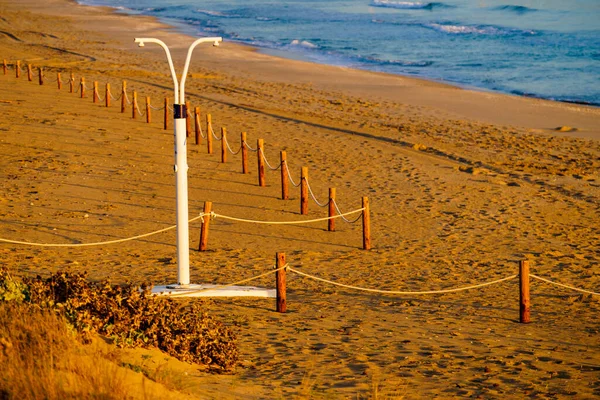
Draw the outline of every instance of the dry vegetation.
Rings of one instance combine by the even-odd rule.
[[[157,392],[153,388],[150,398],[146,392],[152,383],[159,382],[173,390],[167,373],[158,369],[153,370],[137,365],[118,361],[112,353],[93,345],[100,334],[102,339],[123,347],[154,346],[182,360],[207,365],[222,371],[231,369],[237,360],[237,349],[234,336],[226,327],[201,311],[198,305],[185,306],[167,299],[159,299],[131,285],[114,287],[107,282],[96,284],[88,282],[83,274],[57,273],[46,279],[38,278],[20,281],[12,277],[5,268],[0,273],[0,365],[0,399],[33,399],[100,398],[104,399],[153,398]],[[135,389],[126,374],[141,373]]]

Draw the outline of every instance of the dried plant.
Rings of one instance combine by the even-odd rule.
[[[168,298],[158,297],[150,293],[149,287],[145,286],[140,287],[129,284],[123,286],[113,285],[106,281],[98,283],[89,282],[84,274],[79,273],[59,272],[46,279],[40,277],[23,279],[23,282],[18,282],[11,277],[6,270],[0,270],[0,299],[24,301],[45,308],[50,308],[63,315],[76,329],[84,341],[89,341],[93,333],[101,334],[113,340],[116,345],[123,347],[154,346],[183,361],[207,365],[226,371],[233,368],[238,358],[235,334],[220,322],[204,312],[198,302],[187,305]]]

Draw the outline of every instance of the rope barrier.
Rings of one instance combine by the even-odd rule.
[[[213,129],[212,130],[212,126],[211,124],[210,128],[212,135],[215,140],[219,141],[223,138],[221,137],[217,137]]]
[[[556,282],[551,281],[533,274],[529,274],[530,277],[534,278],[547,283],[557,286],[565,288],[584,293],[593,295],[600,296],[600,293],[598,293],[590,291],[583,289],[581,289],[567,285]]]
[[[146,111],[147,110],[144,110],[143,114],[140,110],[138,103],[136,102],[135,106],[137,111],[138,115],[143,116],[145,115]]]
[[[338,212],[338,215],[341,215],[343,220],[347,223],[348,223],[352,224],[357,222],[360,218],[361,216],[352,221],[349,220],[342,215],[346,215],[343,213],[342,213],[337,204],[335,200],[336,199],[333,199],[333,203],[337,212]]]
[[[225,136],[225,141],[224,139],[227,148],[232,155],[236,155],[240,153],[243,147],[241,145],[237,152],[235,152],[232,150],[226,137]],[[202,135],[202,132],[201,133]]]
[[[152,232],[123,239],[119,239],[110,241],[91,243],[61,244],[53,244],[39,243],[18,241],[0,238],[0,242],[15,244],[35,246],[42,247],[80,247],[97,246],[102,245],[119,243],[138,239],[150,236],[170,230],[171,230],[177,227],[177,224],[169,227],[165,228]],[[204,217],[206,215],[202,212],[200,215],[189,220],[188,224]]]
[[[120,99],[122,95],[121,93],[118,98],[115,98],[110,91],[108,93],[110,98],[115,101],[121,100]]]
[[[244,140],[244,145],[245,145],[247,149],[253,152],[257,152],[258,150],[257,148],[253,148],[245,141]]]
[[[124,92],[120,95],[123,96],[124,94],[125,98],[125,99],[128,105],[131,105],[132,104],[127,95],[127,92]]]
[[[249,278],[244,279],[236,282],[224,285],[217,285],[209,288],[195,289],[186,290],[181,293],[171,293],[170,295],[171,297],[182,296],[187,295],[191,293],[197,293],[214,290],[227,287],[235,286],[252,281],[268,276],[288,267],[287,263],[286,265],[278,268],[274,267],[275,269],[259,275]]]
[[[329,205],[329,201],[325,203],[323,203],[319,202],[315,196],[309,183],[307,178],[305,178],[306,184],[309,192],[311,196],[317,205],[321,207],[325,207]]]
[[[263,150],[262,149],[258,149],[261,154],[261,156],[267,165],[269,169],[273,170],[274,171],[280,169],[282,165],[281,163],[276,167],[274,167],[270,164],[266,158],[266,157]]]
[[[362,291],[386,294],[415,295],[435,294],[439,294],[463,291],[479,288],[499,283],[513,279],[517,277],[517,275],[513,275],[489,282],[459,288],[423,291],[392,291],[376,289],[366,288],[344,284],[321,278],[298,271],[288,266],[288,270],[302,276],[318,281],[345,288]]]
[[[152,109],[157,111],[164,110],[165,107],[164,106],[159,108],[160,107],[155,107],[151,105],[149,107]]]
[[[291,175],[289,167],[288,168],[286,164],[286,170],[288,177],[290,181],[294,187],[299,187],[301,183],[301,181],[298,182],[298,184],[296,184]]]
[[[310,223],[319,222],[342,217],[342,214],[334,216],[308,220],[286,221],[262,221],[245,219],[218,214],[211,212],[210,214],[211,218],[221,218],[234,221],[259,224],[280,225],[306,224]],[[362,213],[366,208],[362,208],[356,210],[345,213],[344,215],[348,215],[358,213]]]
[[[200,123],[198,124],[200,132],[200,136],[204,139],[207,139],[207,137],[203,132],[202,128],[202,124]]]

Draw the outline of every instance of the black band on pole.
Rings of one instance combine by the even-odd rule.
[[[187,115],[185,104],[174,104],[173,107],[174,115],[174,119],[184,119],[188,116]]]

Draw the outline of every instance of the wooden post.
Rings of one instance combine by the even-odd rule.
[[[151,123],[151,108],[150,97],[146,97],[146,121],[147,123]]]
[[[335,219],[333,218],[336,214],[335,206],[336,188],[329,188],[329,192],[328,215],[330,218],[328,221],[328,231],[335,231]]]
[[[243,174],[247,174],[248,172],[248,149],[246,145],[247,136],[247,132],[242,132],[241,135],[241,143],[242,165],[242,170]]]
[[[99,82],[95,81],[93,83],[93,103],[96,103],[99,99],[98,87],[98,83]]]
[[[308,176],[308,167],[302,167],[301,170],[301,215],[308,215],[308,184],[307,180]]]
[[[258,170],[259,186],[264,187],[266,186],[265,179],[265,168],[263,156],[264,146],[264,140],[262,139],[258,139],[257,144],[257,150]]]
[[[201,136],[200,129],[201,131],[200,111],[200,107],[196,106],[194,110],[194,115],[195,135],[195,142],[198,146],[201,142]]]
[[[73,93],[74,91],[74,84],[75,80],[74,77],[74,73],[70,73],[70,79],[69,83],[70,89],[69,88],[70,93]]]
[[[58,90],[61,90],[62,89],[62,85],[61,76],[60,72],[57,72],[57,84]]]
[[[6,75],[7,75],[7,61],[5,58],[3,61],[3,74]]]
[[[39,85],[43,85],[44,84],[43,73],[43,69],[42,67],[38,67],[38,71]]]
[[[519,262],[520,294],[520,323],[530,323],[530,308],[531,304],[530,299],[530,295],[529,264],[529,260],[523,260]]]
[[[201,227],[199,247],[199,251],[204,251],[207,249],[208,237],[210,219],[210,215],[212,207],[212,202],[204,202],[204,213],[203,222]]]
[[[106,83],[105,88],[105,107],[110,107],[111,103],[110,104],[111,98],[110,87],[110,83]]]
[[[164,130],[168,130],[169,126],[168,122],[169,120],[169,104],[168,99],[169,98],[165,97],[164,102],[164,120],[163,127],[164,125]]]
[[[21,69],[20,62],[21,64],[20,60],[17,60],[16,65],[15,71],[16,77],[16,78],[20,78]]]
[[[212,132],[212,125],[211,114],[207,114],[206,116],[207,126],[207,135],[206,133],[207,139],[207,148],[208,154],[212,154],[213,152],[213,148],[212,139],[213,141]]]
[[[363,224],[363,250],[370,250],[371,248],[370,220],[370,209],[368,197],[362,197],[362,206],[364,209],[362,214]]]
[[[282,200],[289,200],[289,182],[287,170],[287,164],[286,151],[280,151],[281,179],[281,192]]]
[[[285,253],[276,253],[276,269],[277,267],[276,276],[276,311],[281,313],[285,313],[287,308],[286,289],[286,272],[285,268],[281,268],[286,265],[286,258]]]
[[[31,64],[27,64],[27,71],[28,81],[32,81],[32,69]]]
[[[80,79],[80,97],[83,98],[84,98],[85,94],[85,79],[86,78],[82,77]]]
[[[227,160],[227,147],[226,128],[222,126],[221,131],[221,137],[222,135],[221,142],[221,162],[226,164]]]
[[[191,133],[191,129],[190,112],[190,106],[189,101],[186,101],[185,104],[185,110],[186,116],[185,114],[186,122],[186,137],[189,137]]]
[[[135,91],[133,91],[132,102],[132,119],[136,119],[137,117],[137,109],[136,111],[137,105],[137,92]]]
[[[126,92],[126,88],[127,86],[126,81],[122,81],[121,103],[121,113],[125,113],[127,103]]]

